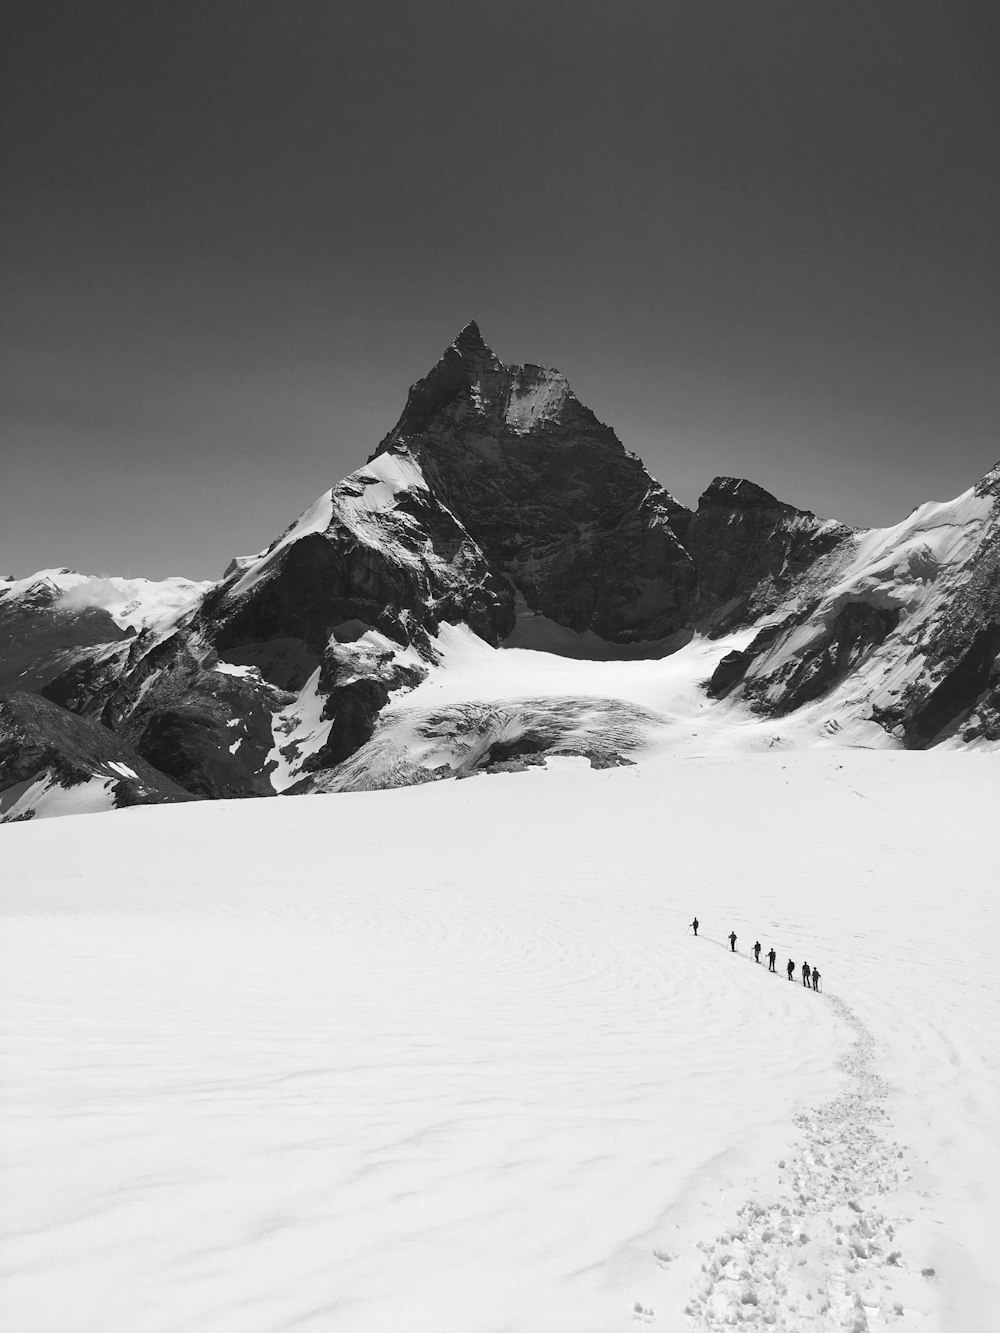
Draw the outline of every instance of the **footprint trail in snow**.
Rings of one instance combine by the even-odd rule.
[[[748,1201],[739,1209],[735,1226],[709,1243],[698,1242],[704,1253],[701,1280],[685,1308],[689,1328],[716,1330],[740,1325],[794,1331],[812,1329],[864,1333],[896,1324],[905,1311],[892,1290],[901,1255],[894,1245],[896,1225],[909,1219],[888,1215],[884,1196],[895,1194],[908,1175],[900,1145],[887,1139],[890,1115],[883,1104],[890,1089],[874,1070],[872,1036],[842,999],[828,997],[839,1017],[855,1031],[855,1042],[840,1063],[850,1082],[844,1092],[828,1104],[795,1116],[803,1139],[782,1167],[784,1193],[773,1202]]]

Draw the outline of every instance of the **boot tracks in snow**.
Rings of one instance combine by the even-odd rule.
[[[870,1327],[884,1328],[898,1321],[904,1309],[892,1299],[891,1269],[901,1258],[893,1244],[895,1225],[907,1219],[890,1217],[882,1210],[880,1196],[896,1193],[907,1171],[901,1146],[882,1137],[890,1126],[884,1102],[890,1089],[874,1070],[874,1041],[862,1022],[841,999],[828,997],[838,1016],[854,1030],[855,1041],[838,1065],[850,1078],[847,1089],[830,1103],[794,1117],[803,1138],[788,1162],[781,1161],[784,1193],[772,1202],[747,1201],[738,1211],[738,1224],[711,1243],[698,1242],[704,1253],[702,1277],[684,1309],[689,1329],[770,1328],[795,1333],[808,1329],[867,1333]]]

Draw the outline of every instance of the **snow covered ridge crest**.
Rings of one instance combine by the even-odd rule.
[[[1000,741],[1000,515],[1000,465],[975,486],[951,502],[923,504],[895,527],[857,534],[802,579],[745,650],[732,653],[720,663],[709,688],[717,698],[733,692],[760,711],[783,715],[820,700],[828,728],[839,729],[839,714],[856,715],[860,708],[900,744],[920,749],[929,744],[992,745]]]
[[[562,762],[644,762],[644,755],[843,742],[881,747],[994,746],[1000,741],[1000,574],[999,467],[955,501],[923,505],[894,527],[862,533],[783,502],[745,478],[715,477],[692,512],[679,503],[578,399],[560,371],[501,362],[471,322],[409,393],[403,413],[362,467],[323,493],[261,553],[235,559],[218,584],[91,578],[60,569],[0,585],[0,694],[31,693],[106,730],[171,784],[197,798],[241,797],[313,790],[344,790]],[[36,719],[55,751],[70,743],[47,713]],[[0,744],[8,753],[23,743],[13,731]]]

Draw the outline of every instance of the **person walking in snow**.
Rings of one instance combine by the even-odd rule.
[[[787,965],[787,976],[790,982],[791,981],[794,973],[795,965],[793,960],[789,959]]]
[[[812,987],[815,992],[819,990],[820,973],[818,969],[814,967],[812,971]]]
[[[810,978],[811,974],[809,964],[804,961],[802,965],[802,985],[808,988],[810,985]]]
[[[695,937],[697,937],[698,932],[699,922],[696,916],[691,924]]]
[[[776,952],[772,946],[767,956],[769,961],[769,972],[776,972],[775,964],[776,962]]]
[[[761,945],[759,941],[756,941],[754,945],[753,950],[756,962],[759,963],[760,959]]]
[[[737,937],[735,932],[731,932],[729,938],[731,947],[731,951],[735,952],[735,948],[736,942]]]

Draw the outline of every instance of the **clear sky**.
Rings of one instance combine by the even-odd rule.
[[[681,500],[691,505],[716,473],[746,476],[791,502],[860,525],[895,523],[920,501],[960,493],[1000,457],[1000,7],[957,0],[805,0],[497,0],[5,0],[0,77],[4,174],[0,191],[0,574],[64,564],[90,573],[217,578],[231,555],[261,549],[327,486],[360,465],[399,415],[407,391],[471,317],[502,359],[559,366],[580,396]]]

